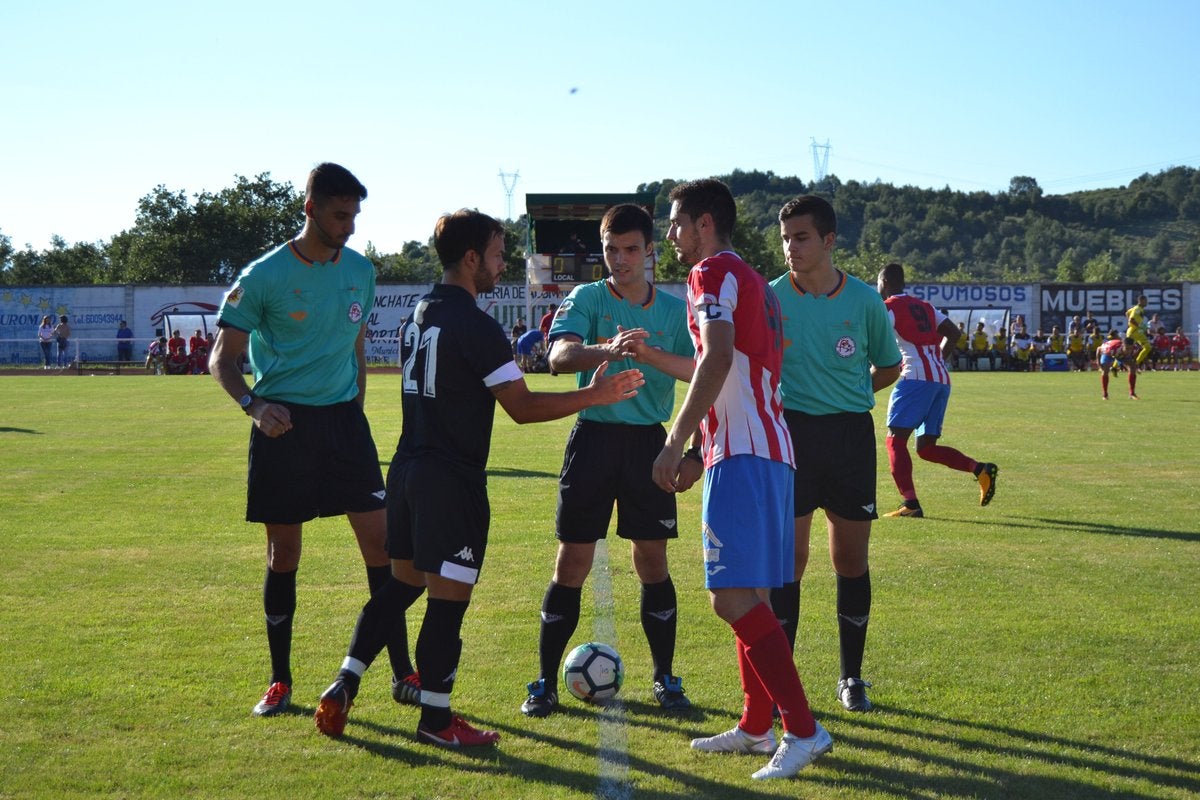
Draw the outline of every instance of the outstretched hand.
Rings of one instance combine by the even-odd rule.
[[[637,369],[631,369],[622,371],[610,376],[606,374],[607,362],[599,365],[593,373],[589,388],[595,392],[600,399],[600,404],[612,404],[636,396],[639,388],[646,382],[641,371]]]
[[[617,358],[631,358],[637,361],[641,361],[647,346],[646,341],[650,336],[649,332],[642,328],[626,329],[618,324],[618,334],[609,341],[608,348]]]

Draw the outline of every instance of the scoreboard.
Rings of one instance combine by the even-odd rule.
[[[588,283],[604,279],[608,275],[602,256],[598,255],[582,255],[560,254],[551,256],[551,282],[556,284],[583,283]]]

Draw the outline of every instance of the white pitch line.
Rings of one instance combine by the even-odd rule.
[[[628,747],[624,705],[619,696],[601,707],[598,717],[598,753],[599,781],[596,796],[602,800],[628,800],[633,796],[628,774]],[[595,641],[606,643],[615,648],[617,640],[614,621],[614,603],[606,540],[601,539],[597,544],[593,563],[592,578],[594,603],[593,632]]]

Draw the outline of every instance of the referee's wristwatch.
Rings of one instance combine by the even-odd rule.
[[[697,446],[692,446],[683,452],[682,458],[694,460],[700,463],[703,463],[703,458],[700,452],[700,448]]]
[[[257,397],[252,392],[248,392],[240,398],[239,403],[240,408],[248,415],[250,415],[252,406]]]

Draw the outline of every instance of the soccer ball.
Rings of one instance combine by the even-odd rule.
[[[615,696],[621,687],[624,677],[622,660],[614,648],[600,642],[589,642],[573,649],[566,658],[563,669],[563,678],[568,691],[578,699],[590,702],[607,700]]]

